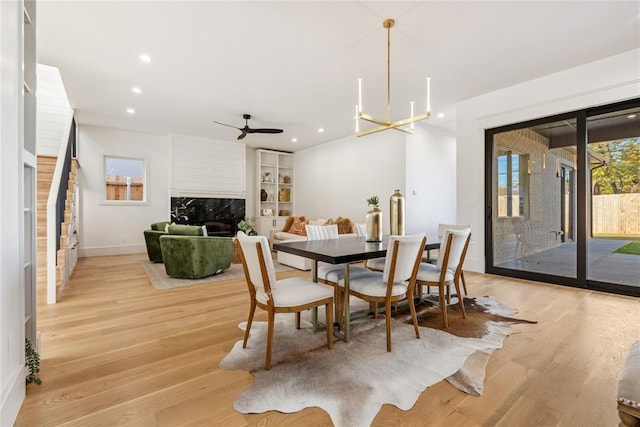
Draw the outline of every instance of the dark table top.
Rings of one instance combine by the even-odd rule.
[[[282,243],[273,243],[273,250],[280,251],[331,264],[337,264],[354,262],[383,257],[386,256],[389,236],[383,236],[382,242],[367,242],[365,237],[346,237],[334,239],[305,241],[305,240]],[[425,250],[438,249],[440,245],[438,241],[437,243],[426,243]]]

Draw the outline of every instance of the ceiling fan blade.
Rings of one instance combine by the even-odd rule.
[[[260,128],[256,129],[252,129],[250,130],[254,133],[262,133],[273,134],[282,133],[283,131],[282,129],[266,128]]]
[[[241,132],[241,136],[240,134],[237,139],[240,140],[244,139],[246,137],[247,133],[244,129],[240,129],[242,133]]]
[[[216,121],[213,122],[215,123],[226,126],[231,127],[235,129],[242,130],[242,128],[240,128],[227,124]]]

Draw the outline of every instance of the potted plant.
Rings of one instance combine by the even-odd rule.
[[[239,222],[237,228],[242,231],[246,234],[252,236],[257,235],[257,233],[254,227],[253,220],[253,219],[246,216],[245,215],[244,219]]]
[[[40,385],[42,381],[37,375],[38,371],[39,373],[40,360],[38,352],[34,349],[31,343],[28,339],[25,339],[25,363],[28,369],[29,373],[26,379],[26,384],[33,383]]]

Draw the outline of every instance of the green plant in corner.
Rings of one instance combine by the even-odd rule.
[[[29,374],[26,378],[26,384],[33,383],[40,385],[42,381],[37,375],[39,371],[40,367],[40,358],[38,353],[33,347],[31,343],[28,339],[25,339],[25,363],[29,371]]]
[[[373,196],[367,199],[367,203],[370,207],[371,206],[377,207],[379,204],[379,197],[377,196]]]
[[[245,234],[253,236],[253,235],[257,235],[257,231],[256,233],[253,222],[253,218],[250,218],[246,216],[245,215],[244,219],[239,222],[237,228],[245,233]]]

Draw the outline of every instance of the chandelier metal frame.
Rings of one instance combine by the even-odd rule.
[[[383,120],[362,112],[362,77],[358,77],[358,103],[355,107],[356,135],[358,137],[375,133],[389,129],[393,129],[411,134],[414,132],[414,123],[429,118],[431,113],[430,96],[430,75],[426,79],[426,86],[427,90],[426,101],[426,111],[425,113],[414,116],[414,100],[410,101],[411,117],[391,122],[391,109],[390,100],[391,96],[390,85],[390,51],[391,47],[390,38],[390,30],[396,22],[392,19],[387,19],[383,22],[383,26],[387,31],[387,119]],[[379,125],[376,127],[359,131],[359,120],[362,120]]]

